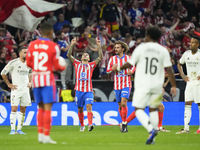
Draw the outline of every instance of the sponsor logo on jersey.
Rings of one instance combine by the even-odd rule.
[[[127,91],[122,91],[122,93],[130,93]]]
[[[21,66],[17,67],[20,68],[21,68]]]

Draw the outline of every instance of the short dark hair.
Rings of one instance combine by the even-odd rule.
[[[27,47],[26,46],[22,46],[18,48],[18,55],[23,49],[27,49]]]
[[[43,35],[48,35],[50,32],[51,30],[52,32],[53,28],[52,24],[51,24],[47,22],[45,22],[45,23],[41,25],[41,31]]]
[[[70,28],[70,25],[68,24],[64,24],[62,28]]]
[[[200,45],[200,37],[196,35],[193,35],[192,38],[196,39]]]
[[[57,31],[56,34],[58,36],[60,36],[62,33],[62,31]]]
[[[161,32],[158,27],[151,27],[147,28],[147,30],[146,35],[150,37],[152,40],[159,41],[159,40],[161,36]]]
[[[100,31],[106,30],[106,28],[102,27],[101,26]]]

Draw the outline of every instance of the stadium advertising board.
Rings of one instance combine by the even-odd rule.
[[[120,114],[119,116],[118,109],[118,104],[115,102],[96,102],[93,106],[93,123],[96,125],[118,125],[121,121]],[[53,122],[52,125],[80,125],[79,122],[77,108],[74,102],[70,102],[72,103],[56,103],[53,105],[52,112],[52,118]],[[165,110],[164,114],[163,125],[183,125],[184,123],[184,103],[182,102],[164,102]],[[9,103],[0,103],[0,125],[10,125],[10,117],[11,107]],[[36,103],[32,103],[32,106],[27,107],[26,115],[24,125],[36,125],[37,105]],[[191,120],[190,125],[198,125],[198,108],[196,104],[193,104],[192,111],[192,116]],[[88,124],[87,117],[87,112],[85,108],[84,109],[84,122],[86,126]],[[131,106],[131,102],[128,102],[128,115],[135,109]],[[140,124],[137,119],[134,119],[133,121],[128,124],[130,125],[140,125]],[[19,114],[19,109],[18,112]]]

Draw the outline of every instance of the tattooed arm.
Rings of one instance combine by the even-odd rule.
[[[102,60],[103,56],[102,50],[101,47],[101,42],[102,41],[98,40],[96,42],[98,49],[99,56],[95,61],[96,65],[98,65],[98,63]]]

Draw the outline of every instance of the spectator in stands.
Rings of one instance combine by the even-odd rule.
[[[141,21],[141,17],[144,12],[149,12],[149,10],[144,8],[140,8],[139,5],[138,0],[133,0],[132,8],[128,11],[128,17],[132,18],[131,19],[131,22],[133,25],[136,20],[138,21]]]
[[[75,15],[75,14],[78,10],[77,4],[76,6],[75,4],[75,0],[68,0],[67,3],[67,5],[65,11],[65,20],[68,20],[71,24],[72,22],[72,20],[71,20]]]
[[[6,61],[12,60],[11,59],[11,53],[15,51],[14,50],[11,45],[10,46],[6,40],[1,40],[0,43],[0,47],[6,47],[4,48],[6,51],[5,55],[6,53]]]
[[[156,15],[154,19],[154,23],[155,25],[159,25],[164,23],[164,18],[163,13],[161,8],[158,8],[156,12]]]
[[[6,54],[5,53],[1,53],[0,56],[0,73],[6,65]],[[0,87],[4,89],[5,89],[9,88],[7,86],[3,80],[2,76],[0,76]]]
[[[54,31],[56,32],[60,30],[61,30],[62,26],[65,24],[69,24],[70,26],[70,22],[66,20],[64,20],[64,15],[63,14],[59,14],[58,19],[59,20],[55,23],[53,27],[54,27]]]
[[[57,18],[54,16],[54,12],[53,11],[48,14],[47,22],[48,22],[53,25],[57,22]]]
[[[112,42],[118,41],[119,40],[124,41],[124,37],[122,37],[121,32],[120,30],[116,30],[112,32],[112,39],[111,37]]]
[[[160,7],[163,11],[165,14],[166,15],[170,15],[171,14],[173,9],[175,5],[175,1],[173,0],[160,0],[161,7]]]
[[[195,26],[191,21],[190,23],[186,17],[184,19],[183,17],[180,21],[182,22],[180,23],[183,23],[184,28],[183,29],[175,30],[178,32],[186,32],[191,28],[195,28]]]
[[[185,50],[190,50],[190,41],[193,35],[194,29],[195,28],[190,28],[188,32],[187,31],[187,35],[186,33],[182,41],[182,46],[184,49]]]
[[[179,18],[184,18],[188,16],[188,14],[187,9],[183,6],[181,1],[178,1],[176,5],[177,5],[178,13]]]
[[[200,9],[200,5],[199,0],[193,0],[193,2],[188,9],[188,15],[189,21],[194,15],[196,18],[198,22],[200,18],[199,17]]]
[[[17,58],[18,57],[16,52],[12,52],[11,54],[11,58],[12,60]]]
[[[16,43],[12,36],[10,35],[11,36],[7,36],[7,30],[5,29],[1,29],[0,32],[0,39],[1,41],[5,41],[8,45],[12,46],[12,48],[17,49]]]
[[[61,98],[60,102],[73,102],[75,98],[74,94],[73,96],[74,88],[73,83],[72,82],[68,82],[66,83],[67,87],[64,91],[64,88],[61,92],[60,97]]]
[[[97,15],[99,14],[99,10],[97,5],[95,4],[93,4],[91,8],[91,13],[90,13],[88,18],[87,21],[88,25],[91,26],[95,23],[97,23],[98,19],[98,16]]]
[[[71,28],[69,24],[64,24],[62,28],[62,32],[64,32],[64,38],[69,45],[70,43],[70,28]]]
[[[96,94],[95,90],[93,90],[94,100],[94,102],[102,102],[101,98],[97,96],[94,95]]]
[[[185,51],[182,47],[181,44],[181,40],[182,39],[179,38],[175,39],[174,47],[172,44],[169,48],[173,51],[172,52],[173,56],[177,59],[175,60],[179,60],[180,59],[182,55]]]
[[[101,41],[101,45],[108,45],[109,44],[109,40],[107,36],[106,37],[107,33],[106,28],[102,28],[104,27],[100,28],[100,33],[97,37],[96,40],[100,40]]]
[[[106,26],[110,27],[110,28],[112,31],[120,29],[119,28],[119,27],[117,23],[117,17],[120,18],[118,10],[116,5],[113,1],[112,3],[112,0],[107,0],[106,4],[104,5],[103,6],[101,10],[100,17],[100,18],[104,18],[106,22]]]
[[[66,88],[66,84],[64,83],[69,82],[70,78],[71,80],[72,66],[71,61],[68,59],[67,54],[68,50],[70,46],[66,41],[64,38],[64,32],[60,31],[58,31],[56,35],[57,35],[58,40],[57,43],[60,47],[61,52],[60,55],[60,56],[64,58],[67,64],[67,66],[65,70],[61,72],[61,79],[62,89],[65,90]]]

